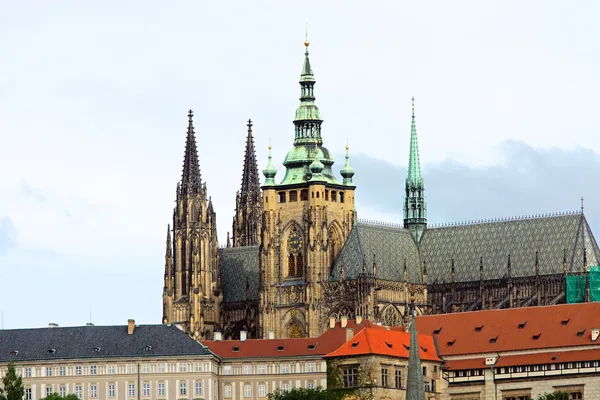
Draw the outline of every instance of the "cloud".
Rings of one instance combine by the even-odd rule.
[[[456,160],[447,159],[439,162],[422,166],[428,206],[428,220],[432,223],[451,222],[496,217],[503,217],[579,210],[581,196],[585,196],[585,209],[592,228],[596,225],[600,189],[595,184],[595,177],[600,176],[600,155],[588,149],[579,148],[571,149],[539,149],[517,141],[504,141],[498,147],[501,161],[495,165],[478,167],[469,166]],[[357,186],[357,208],[361,217],[371,218],[360,211],[364,206],[369,210],[373,210],[379,215],[389,214],[391,220],[402,220],[402,213],[406,167],[361,155],[350,158],[356,172],[355,179]]]
[[[6,256],[9,249],[17,246],[17,231],[11,219],[7,217],[2,217],[4,218],[0,218],[0,256]]]

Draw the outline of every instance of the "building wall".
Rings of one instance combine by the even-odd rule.
[[[315,388],[319,387],[326,388],[326,365],[321,357],[300,357],[302,358],[250,360],[224,360],[220,365],[219,391],[221,399],[231,398],[236,399],[265,399],[268,394],[278,390],[289,390],[295,388]],[[264,393],[260,392],[260,386],[264,387]]]
[[[38,400],[53,392],[61,394],[61,388],[64,388],[66,394],[77,393],[77,388],[81,387],[81,399],[137,399],[140,389],[139,398],[148,400],[161,399],[217,399],[218,375],[217,359],[213,356],[203,356],[189,359],[177,358],[160,359],[154,358],[132,359],[66,360],[60,360],[49,362],[20,362],[16,364],[18,374],[22,375],[26,393],[26,399]],[[0,364],[0,376],[6,376],[7,364]],[[159,384],[164,384],[165,390],[164,396],[158,393]],[[201,394],[196,394],[196,383],[201,383]],[[115,389],[114,396],[109,391],[109,385],[114,385]],[[181,384],[185,384],[186,394],[182,394]],[[134,385],[134,392],[129,392],[129,384]],[[148,385],[148,392],[144,391],[144,384]],[[64,375],[60,374],[64,367]],[[93,387],[96,391],[94,396]]]
[[[406,396],[406,379],[408,375],[408,360],[406,359],[375,355],[367,355],[358,357],[328,358],[329,367],[332,371],[329,380],[330,387],[340,388],[344,387],[344,369],[356,365],[358,369],[358,386],[350,397],[382,399],[397,399],[404,400]],[[442,388],[441,362],[421,361],[424,369],[424,380],[427,400],[440,400]],[[383,385],[383,376],[382,369],[387,368],[388,385]],[[400,372],[401,379],[400,388],[396,387],[396,371]]]
[[[333,261],[339,252],[351,229],[355,220],[353,188],[338,189],[321,184],[308,184],[295,188],[265,188],[263,192],[263,227],[260,258],[261,284],[259,296],[260,322],[262,337],[266,337],[271,329],[277,338],[298,337],[317,337],[323,332],[327,324],[327,317],[317,305],[321,297],[320,281],[328,281]],[[302,256],[303,272],[300,276],[290,276],[289,262],[291,253],[295,257]],[[298,232],[300,244],[294,244],[289,240],[294,237],[294,231]],[[337,193],[336,201],[332,201],[332,191]],[[343,202],[339,201],[339,193],[343,193]],[[306,199],[301,195],[306,190]],[[285,196],[285,202],[280,201]]]

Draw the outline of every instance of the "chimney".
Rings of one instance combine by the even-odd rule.
[[[347,326],[348,317],[344,315],[344,316],[341,317],[341,327],[344,328]]]
[[[48,324],[48,327],[51,328],[56,328],[60,326],[56,323],[51,322],[51,323]]]
[[[273,330],[269,330],[268,333],[268,339],[274,339],[274,332]]]
[[[135,320],[133,319],[128,319],[128,335],[132,335],[134,333],[135,327]]]
[[[591,340],[595,343],[600,335],[600,329],[598,328],[592,328],[591,331]]]
[[[356,325],[360,325],[361,324],[363,319],[362,316],[356,316]]]
[[[242,342],[246,341],[247,336],[247,332],[245,330],[241,330],[243,331],[240,331],[240,341]]]
[[[329,319],[329,325],[330,329],[334,329],[335,327],[336,322],[335,317],[331,316]]]
[[[214,332],[214,340],[217,341],[221,341],[222,339],[222,333],[220,332]]]
[[[354,329],[348,328],[346,330],[346,342],[350,340],[351,340],[354,335]]]

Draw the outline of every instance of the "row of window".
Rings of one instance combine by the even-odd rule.
[[[582,362],[571,362],[550,364],[528,365],[521,366],[501,367],[495,369],[496,374],[522,373],[527,372],[534,372],[573,369],[588,368],[595,368],[600,366],[600,361],[586,361]],[[456,377],[483,376],[483,369],[474,369],[472,370],[466,370],[450,371],[450,376]]]
[[[302,366],[297,372],[295,366],[288,364],[274,364],[276,365],[258,364],[256,366],[250,365],[244,365],[240,367],[234,367],[230,365],[223,366],[223,375],[251,375],[255,374],[259,375],[263,375],[271,373],[287,374],[296,372],[301,373],[313,373],[317,372],[316,364],[313,362],[308,362],[304,364],[304,371],[302,371]]]
[[[325,190],[324,194],[318,191],[311,193],[312,198],[319,198],[322,196],[326,201],[337,202],[344,203],[344,192],[340,192]],[[278,203],[285,203],[286,201],[293,202],[298,202],[298,192],[294,190],[287,192],[282,192],[284,191],[278,193]],[[300,201],[307,201],[309,198],[309,193],[307,189],[300,190]],[[268,201],[268,197],[266,197],[266,201]]]
[[[98,398],[98,385],[93,383],[88,386],[88,398],[93,399]],[[199,381],[193,383],[193,394],[200,396],[204,395],[203,383]],[[163,398],[166,394],[166,384],[160,381],[156,386],[156,395]],[[107,388],[107,398],[116,398],[116,383],[108,383]],[[147,397],[152,396],[151,383],[145,382],[142,385],[142,396]],[[188,396],[188,382],[183,381],[179,383],[179,395]],[[79,384],[74,384],[73,392],[79,399],[83,399],[83,385]],[[136,383],[128,383],[127,388],[127,393],[128,397],[136,397]],[[67,394],[67,385],[58,385],[58,393],[61,397],[65,397]],[[25,390],[25,396],[26,400],[32,400],[32,389],[28,386]],[[54,387],[51,385],[46,385],[46,397],[54,393]]]
[[[40,376],[52,377],[53,376],[76,376],[105,374],[109,375],[120,374],[137,374],[137,365],[133,364],[121,365],[110,364],[105,366],[90,365],[86,366],[78,365],[73,367],[69,366],[49,367],[41,368]],[[210,371],[210,363],[196,363],[192,364],[184,363],[173,364],[161,363],[156,364],[143,364],[140,372],[145,374],[154,373],[181,372],[199,372]],[[22,372],[22,376],[27,378],[35,376],[36,369],[31,367],[25,367]],[[0,376],[6,372],[2,370]]]
[[[396,366],[393,370],[393,382],[390,382],[390,367],[386,366],[382,366],[381,371],[381,376],[380,385],[383,387],[393,387],[397,389],[403,389],[402,372],[403,367]],[[342,369],[342,380],[343,386],[347,388],[358,387],[360,384],[358,374],[359,368],[356,364],[352,366],[344,367]],[[436,381],[431,379],[431,382],[425,382],[425,390],[428,392],[436,392]],[[423,376],[427,376],[427,367],[423,366]],[[434,369],[437,370],[437,365]]]
[[[243,386],[243,398],[253,398],[253,385],[249,383],[245,383]],[[266,383],[258,383],[257,388],[257,394],[259,398],[267,397],[267,387]],[[223,387],[223,397],[228,399],[233,397],[233,386],[230,384],[225,384]],[[280,389],[285,392],[290,390],[290,382],[284,382],[280,384]],[[315,389],[315,383],[311,381],[307,383],[307,389]]]

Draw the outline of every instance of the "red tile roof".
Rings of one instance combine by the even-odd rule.
[[[338,321],[333,329],[328,328],[320,337],[316,338],[282,339],[248,339],[244,341],[236,340],[208,341],[202,341],[209,349],[223,359],[240,358],[259,358],[282,357],[311,356],[311,355],[322,356],[333,351],[346,342],[346,329],[353,329],[353,335],[365,328],[386,329],[370,322],[364,319],[359,326],[354,320],[348,320],[345,328],[341,328],[341,323]]]
[[[588,345],[600,345],[600,339],[596,342],[591,341],[591,328],[600,328],[600,303],[581,303],[549,306],[480,311],[417,317],[417,328],[420,333],[436,336],[440,356],[476,354],[493,352],[566,347]]]
[[[404,358],[409,358],[410,333],[400,330],[392,330],[373,328],[368,328],[362,330],[350,340],[334,351],[326,355],[326,357],[340,357],[373,354]],[[420,334],[418,337],[420,356],[422,360],[435,361],[441,361],[436,352],[434,341],[432,336]]]
[[[444,367],[445,370],[460,370],[479,369],[486,368],[485,362],[485,358],[473,358],[475,359],[470,359],[450,360],[445,362]]]
[[[514,366],[547,364],[567,362],[590,361],[600,361],[600,349],[589,349],[587,350],[583,350],[555,352],[532,353],[520,355],[508,356],[501,356],[494,366],[497,367]]]

